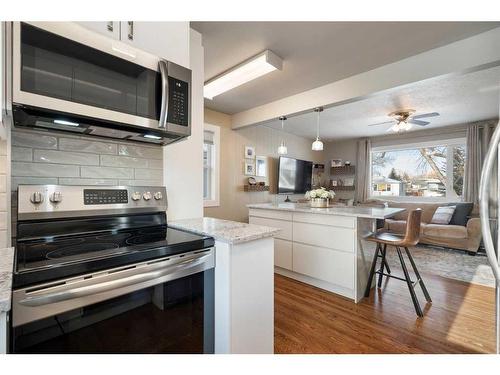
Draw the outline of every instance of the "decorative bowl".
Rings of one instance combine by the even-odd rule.
[[[325,198],[311,198],[310,202],[310,206],[313,208],[326,208],[328,207],[329,199]]]

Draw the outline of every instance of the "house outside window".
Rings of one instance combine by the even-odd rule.
[[[220,164],[220,128],[217,126],[205,124],[204,129],[203,158],[203,189],[204,207],[212,207],[219,206],[219,186]]]
[[[461,200],[463,192],[463,187],[466,151],[464,138],[458,138],[441,141],[378,147],[373,147],[371,154],[371,186],[370,195],[374,198],[387,197],[404,200],[454,201]]]

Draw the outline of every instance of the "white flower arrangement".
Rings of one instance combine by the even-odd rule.
[[[330,191],[327,190],[324,187],[306,192],[305,197],[307,199],[321,198],[326,199],[332,199],[336,196],[335,195],[334,191],[330,190]]]

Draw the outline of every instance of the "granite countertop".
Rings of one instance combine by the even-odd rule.
[[[262,204],[250,204],[246,207],[253,209],[261,209],[285,211],[300,212],[318,214],[346,216],[379,219],[385,219],[391,217],[400,212],[406,210],[402,208],[383,208],[359,206],[337,206],[326,208],[312,208],[306,203],[281,203],[277,204],[269,203],[264,203]]]
[[[0,312],[5,312],[10,311],[11,305],[12,281],[13,268],[14,254],[14,248],[8,248],[0,249]]]
[[[274,236],[281,230],[281,229],[264,226],[250,224],[213,218],[207,217],[201,218],[170,221],[168,225],[174,228],[186,230],[196,233],[213,237],[219,241],[231,244],[237,244]]]

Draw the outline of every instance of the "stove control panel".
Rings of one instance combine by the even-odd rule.
[[[128,203],[128,193],[127,189],[113,190],[115,189],[84,189],[84,205],[110,204],[124,204]]]
[[[30,220],[39,218],[88,216],[93,215],[109,215],[135,213],[162,212],[167,211],[167,197],[165,187],[159,186],[77,186],[55,185],[19,185],[18,192],[18,214],[19,220]]]

